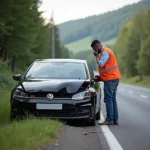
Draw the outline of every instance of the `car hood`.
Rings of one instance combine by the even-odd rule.
[[[78,79],[74,80],[62,79],[64,80],[60,79],[52,79],[50,80],[28,80],[22,81],[18,87],[19,88],[22,90],[24,90],[26,92],[57,92],[61,90],[64,90],[68,92],[66,93],[75,93],[80,89],[87,88],[88,84],[89,86],[90,80],[80,80]]]

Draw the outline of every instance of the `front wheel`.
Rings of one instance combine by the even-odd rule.
[[[91,126],[95,126],[96,124],[96,117],[95,112],[96,110],[95,109],[97,108],[93,107],[92,114],[93,117],[89,120],[89,125]]]
[[[18,115],[14,114],[11,110],[10,115],[10,121],[18,120],[18,121],[23,119],[24,117],[20,115]]]
[[[96,116],[94,115],[92,119],[90,119],[89,125],[91,126],[95,126],[96,124]]]
[[[96,120],[100,120],[100,106],[99,109],[97,113],[96,114]]]
[[[11,112],[10,113],[10,121],[16,120],[17,118],[17,116]]]

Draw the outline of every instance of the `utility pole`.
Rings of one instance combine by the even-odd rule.
[[[50,21],[52,33],[52,58],[55,58],[55,24],[53,16],[53,10],[52,13]]]

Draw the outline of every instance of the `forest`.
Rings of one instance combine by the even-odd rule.
[[[63,23],[58,26],[60,30],[60,37],[62,41],[66,44],[74,42],[90,36],[93,39],[98,39],[103,42],[117,37],[119,33],[122,26],[130,21],[137,10],[137,9],[142,8],[143,8],[146,12],[149,7],[150,9],[150,0],[142,0],[140,2],[125,6],[124,7],[117,10],[107,12],[103,14],[97,15],[92,16],[81,19],[70,21]]]
[[[51,22],[46,23],[42,16],[42,12],[40,12],[38,8],[42,4],[40,0],[1,0],[0,11],[0,71],[0,86],[8,85],[12,80],[11,75],[12,73],[25,71],[30,64],[36,59],[51,58],[52,56],[52,26]],[[59,39],[59,30],[57,26],[54,26],[55,30],[55,48],[56,58],[66,58],[70,57],[70,52]]]
[[[117,57],[121,72],[122,72],[122,74],[128,77],[137,76],[138,74],[141,78],[144,76],[149,76],[150,74],[150,66],[149,68],[150,62],[150,9],[145,13],[144,11],[140,9],[134,16],[133,19],[124,26],[122,28],[119,34],[119,36],[116,43],[114,47],[114,51]]]
[[[113,46],[105,45],[106,46],[107,46],[113,50],[117,58],[119,66],[122,76],[123,77],[129,78],[130,77],[134,77],[138,76],[140,81],[141,80],[147,76],[150,76],[150,66],[149,68],[150,62],[150,8],[146,13],[143,9],[139,9],[132,17],[132,18],[128,23],[123,26],[122,27],[117,38],[116,42]],[[95,59],[93,55],[92,48],[91,50],[89,46],[89,50],[84,50],[77,53],[73,55],[74,58],[85,59],[89,62],[94,70],[97,70],[97,65]]]

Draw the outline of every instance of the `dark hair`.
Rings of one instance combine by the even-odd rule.
[[[94,47],[95,44],[100,44],[102,43],[98,40],[94,40],[91,44],[91,47]]]

